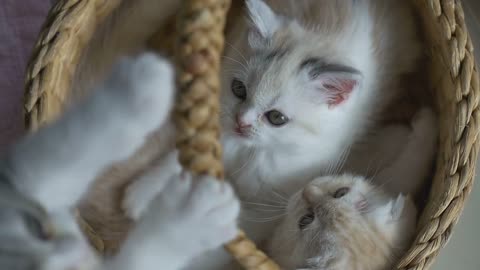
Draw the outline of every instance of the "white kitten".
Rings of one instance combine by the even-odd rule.
[[[113,258],[105,264],[98,259],[82,235],[70,211],[87,191],[91,183],[99,173],[114,162],[126,159],[144,143],[146,137],[167,119],[173,100],[173,71],[169,64],[152,54],[145,54],[135,59],[126,59],[117,66],[109,79],[95,91],[93,95],[53,124],[29,136],[12,148],[3,161],[0,173],[0,193],[4,195],[0,201],[0,268],[12,270],[34,269],[59,270],[84,268],[89,269],[179,269],[195,256],[212,248],[216,248],[235,236],[239,205],[230,186],[209,177],[198,177],[195,181],[186,172],[181,178],[178,170],[167,170],[159,172],[161,168],[176,168],[172,159],[168,159],[143,177],[158,177],[164,184],[171,180],[163,192],[154,199],[146,213],[140,219],[119,255]],[[46,229],[47,216],[55,237],[49,240]]]
[[[375,122],[376,114],[382,110],[398,92],[401,75],[414,70],[419,51],[412,17],[405,2],[392,0],[300,1],[285,0],[269,1],[270,6],[259,0],[248,0],[247,5],[251,23],[241,21],[232,35],[231,46],[226,48],[226,59],[224,67],[222,106],[225,161],[227,171],[241,197],[265,197],[273,187],[291,193],[304,185],[297,179],[311,179],[341,161],[345,152],[369,130]]]

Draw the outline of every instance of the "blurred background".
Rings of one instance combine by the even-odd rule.
[[[0,0],[0,153],[23,133],[22,105],[24,72],[28,58],[50,5],[54,0]],[[480,192],[479,177],[477,176],[477,183],[474,188],[473,193],[447,247],[443,249],[433,268],[435,270],[449,270],[453,269],[466,270],[480,270],[480,221]],[[477,63],[480,63],[480,24],[480,0],[463,0],[467,21],[474,43],[478,49],[477,58]]]

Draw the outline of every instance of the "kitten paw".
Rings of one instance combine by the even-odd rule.
[[[138,220],[143,214],[152,200],[160,193],[168,182],[177,180],[181,172],[182,168],[178,161],[178,152],[176,149],[163,158],[160,164],[149,171],[142,176],[127,187],[122,204],[122,208],[126,216],[134,220]]]
[[[97,269],[100,264],[99,260],[86,242],[67,235],[59,237],[51,242],[50,252],[46,256],[41,265],[38,269],[43,270],[54,270],[77,269]]]
[[[144,53],[134,58],[125,58],[120,61],[114,69],[112,74],[107,83],[108,87],[106,87],[110,93],[111,99],[119,102],[124,111],[123,116],[126,117],[126,121],[132,121],[136,123],[139,128],[144,128],[149,130],[159,126],[165,121],[171,109],[174,97],[174,73],[173,68],[168,61],[152,53]]]
[[[240,204],[236,197],[232,188],[228,183],[219,181],[209,176],[192,177],[190,173],[182,173],[180,179],[176,179],[167,184],[166,188],[150,205],[149,212],[143,216],[147,219],[156,219],[152,224],[159,223],[163,223],[166,228],[170,227],[169,233],[172,242],[180,242],[190,256],[195,256],[208,250],[216,248],[233,239],[237,233],[237,225],[236,221],[240,210]],[[158,230],[158,225],[154,229]]]
[[[55,233],[53,237],[46,239],[38,234],[36,220],[26,220],[22,213],[16,212],[16,210],[9,210],[1,209],[0,214],[2,218],[9,218],[0,220],[0,250],[6,254],[15,254],[15,256],[0,256],[0,268],[13,269],[63,270],[68,269],[95,269],[98,265],[99,261],[80,231],[74,218],[69,213],[51,214],[50,217],[51,225]]]

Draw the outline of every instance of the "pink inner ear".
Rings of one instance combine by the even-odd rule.
[[[347,100],[357,83],[357,81],[353,79],[343,79],[332,83],[328,82],[323,84],[324,89],[329,92],[328,93],[328,97],[329,97],[327,102],[329,106],[330,107],[334,107],[342,103],[346,100]]]

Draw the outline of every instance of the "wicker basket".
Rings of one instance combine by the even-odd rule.
[[[473,47],[465,23],[462,6],[459,0],[414,0],[418,13],[421,17],[427,42],[426,49],[429,54],[429,77],[434,96],[433,103],[437,110],[440,121],[440,142],[435,172],[427,202],[421,217],[415,242],[400,263],[397,269],[427,269],[450,237],[453,228],[458,220],[468,196],[471,191],[478,150],[478,137],[479,114],[478,107],[480,95],[479,83],[473,55]],[[181,161],[184,166],[198,173],[208,173],[219,176],[223,174],[220,161],[221,151],[218,141],[219,130],[217,117],[219,84],[218,71],[223,45],[223,31],[230,0],[185,0],[177,18],[177,53],[178,81],[181,92],[175,114],[179,132],[177,143],[181,153]],[[61,113],[71,94],[71,83],[82,54],[98,26],[121,4],[122,0],[59,0],[50,12],[47,21],[36,45],[26,78],[25,119],[27,128],[32,131],[53,119]],[[276,265],[267,258],[242,235],[227,248],[247,269],[277,269]],[[93,226],[88,233],[99,249],[109,244],[96,234],[97,227]],[[232,19],[242,1],[236,0],[228,18]],[[165,35],[165,29],[160,27],[156,37]],[[195,35],[202,30],[204,35]],[[175,24],[166,23],[167,27]]]

